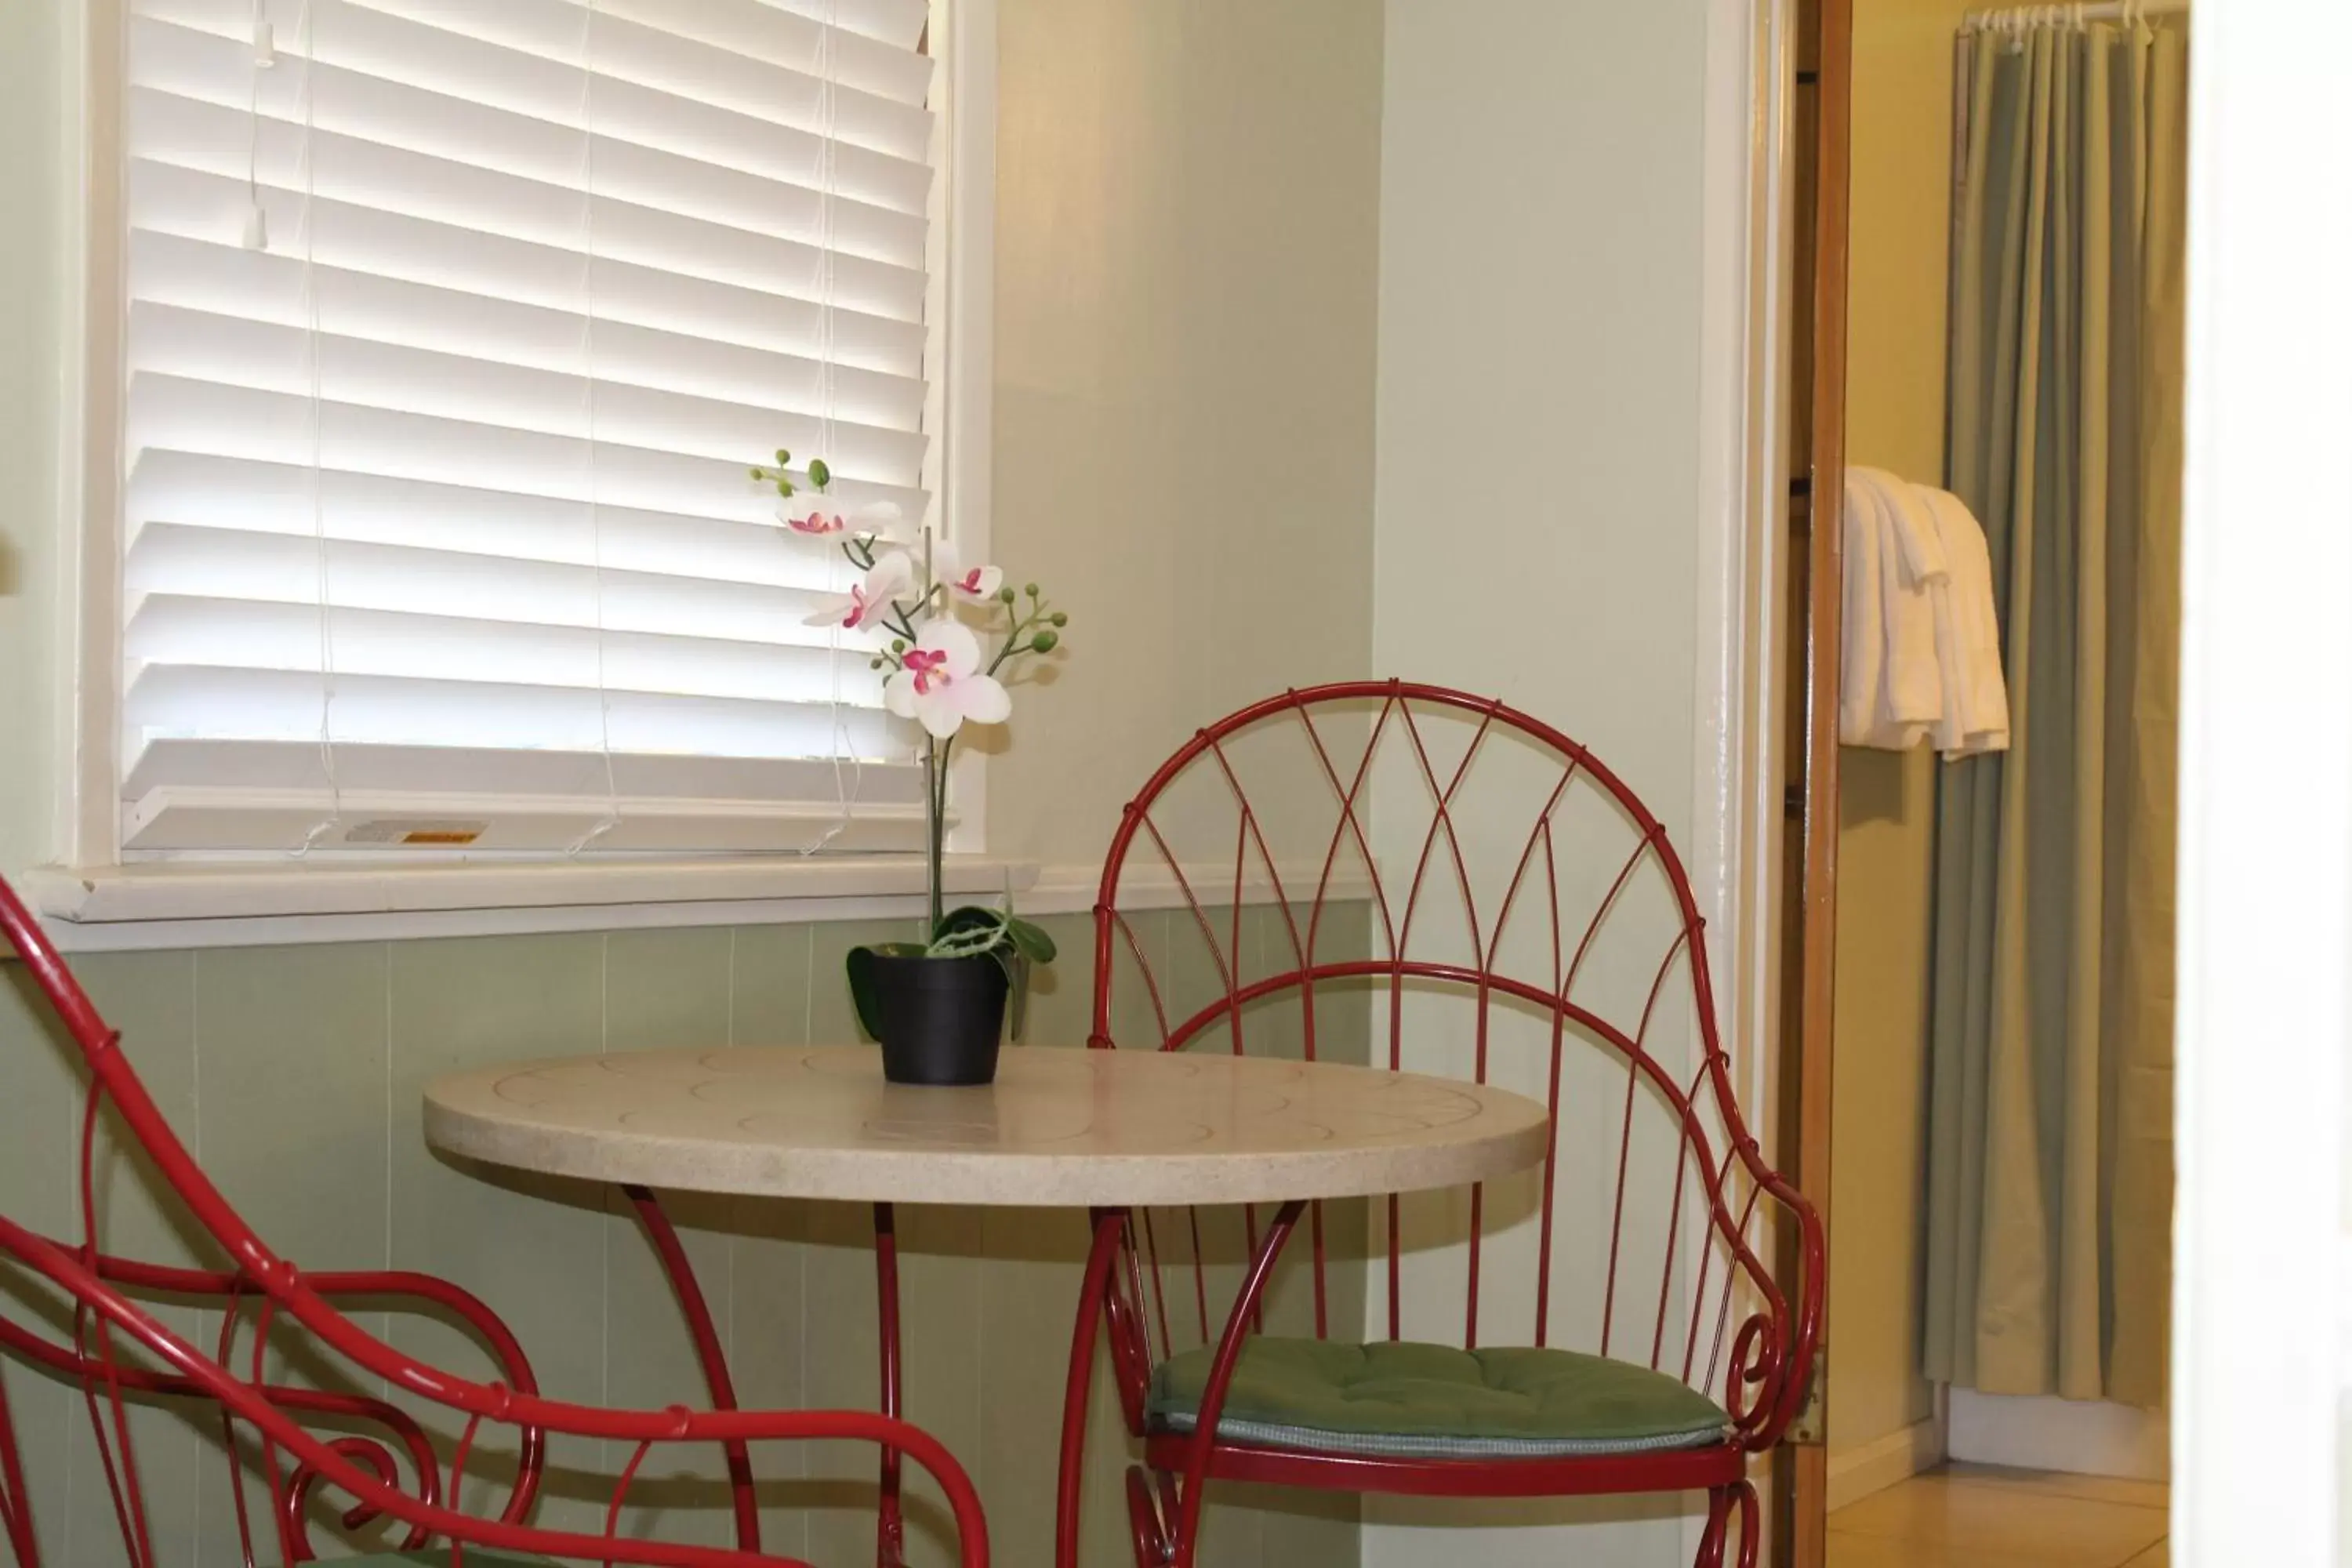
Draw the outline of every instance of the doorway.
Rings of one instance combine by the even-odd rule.
[[[2099,1476],[2145,1508],[2164,1480],[2163,1367],[2169,1179],[2170,673],[2178,639],[2179,314],[2178,155],[2187,19],[2158,5],[2072,7],[2063,18],[1985,13],[1946,0],[1826,0],[1803,7],[1797,218],[1799,358],[1789,392],[1799,451],[1789,558],[1795,568],[1786,930],[1783,1128],[1803,1185],[1828,1211],[1832,1266],[1818,1448],[1791,1458],[1788,1560],[1804,1568],[1873,1550],[1850,1525],[1900,1511],[1906,1481],[1951,1462]],[[1963,495],[1983,517],[2006,674],[2019,679],[2017,750],[1984,761],[1944,762],[1933,735],[1838,733],[1849,574],[1885,563],[1844,560],[1848,468]],[[2122,272],[2112,242],[2138,247]]]

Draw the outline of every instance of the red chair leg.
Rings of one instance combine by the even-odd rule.
[[[1727,1528],[1731,1511],[1731,1493],[1728,1488],[1717,1488],[1708,1491],[1708,1518],[1695,1563],[1695,1568],[1722,1568]]]
[[[1130,1466],[1127,1473],[1126,1483],[1132,1542],[1138,1568],[1164,1568],[1173,1550],[1147,1472],[1141,1466]]]
[[[887,1203],[877,1203],[874,1211],[880,1350],[880,1391],[882,1414],[895,1419],[900,1415],[902,1400],[899,1307],[894,1206]],[[904,1526],[901,1498],[901,1457],[897,1450],[884,1446],[880,1458],[877,1552],[877,1568],[901,1568],[905,1561]]]
[[[1097,1329],[1103,1319],[1126,1221],[1124,1211],[1098,1209],[1093,1212],[1093,1237],[1075,1321],[1065,1405],[1057,1493],[1055,1568],[1077,1568],[1085,1439]]]
[[[19,1568],[41,1568],[31,1513],[31,1500],[25,1480],[5,1387],[5,1372],[0,1372],[0,1524]]]

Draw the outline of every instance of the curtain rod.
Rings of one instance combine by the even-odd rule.
[[[2105,0],[2101,3],[2028,5],[1975,11],[1967,15],[1960,30],[1966,32],[2065,24],[2080,25],[2094,21],[2128,21],[2137,18],[2188,13],[2189,0]]]

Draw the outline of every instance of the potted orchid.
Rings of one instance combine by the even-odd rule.
[[[860,1023],[881,1044],[886,1078],[901,1083],[971,1084],[992,1081],[1009,1000],[1018,1037],[1031,965],[1052,962],[1055,946],[1045,931],[1006,909],[944,908],[942,869],[949,762],[963,725],[1002,723],[1012,711],[1006,683],[1028,658],[1054,651],[1068,621],[1033,582],[1016,592],[995,565],[964,561],[953,542],[926,530],[903,531],[896,506],[843,501],[830,494],[831,474],[822,458],[807,463],[804,484],[787,475],[790,452],[778,450],[772,466],[753,467],[753,478],[775,489],[784,526],[804,535],[835,538],[859,578],[807,620],[871,639],[887,711],[919,726],[927,780],[928,941],[857,947],[847,955],[848,978]]]

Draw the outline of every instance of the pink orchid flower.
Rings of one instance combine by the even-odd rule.
[[[872,630],[880,627],[897,602],[914,602],[919,593],[913,564],[904,552],[894,552],[878,558],[861,584],[854,584],[848,594],[830,596],[824,606],[805,618],[804,624],[814,626],[839,626],[850,630]]]
[[[776,515],[790,529],[803,535],[824,536],[850,532],[867,537],[890,539],[902,516],[901,508],[888,500],[851,501],[826,492],[803,490],[786,500]]]
[[[953,620],[942,618],[926,624],[917,643],[902,655],[903,667],[887,677],[884,689],[885,707],[897,717],[917,719],[933,738],[943,740],[956,733],[964,722],[996,723],[1010,716],[1010,697],[999,680],[981,671],[982,648],[973,632]]]
[[[959,552],[950,542],[941,539],[931,544],[931,563],[935,580],[957,595],[970,599],[983,600],[994,596],[1002,585],[1003,574],[999,567],[985,564],[967,566],[962,563]]]

